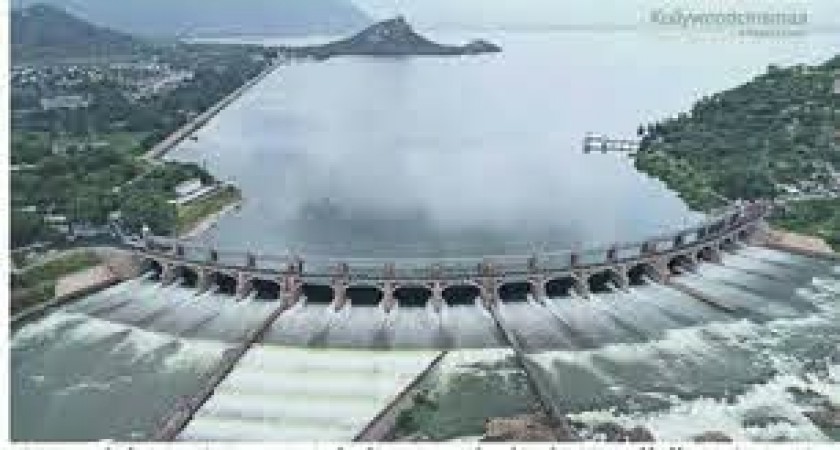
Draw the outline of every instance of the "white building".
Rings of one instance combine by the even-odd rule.
[[[176,194],[178,198],[187,197],[202,189],[203,185],[202,181],[196,178],[181,183],[175,187]]]
[[[90,105],[90,101],[81,95],[65,95],[63,96],[59,96],[48,98],[44,98],[40,99],[40,103],[43,110],[66,109],[74,109],[85,108]]]

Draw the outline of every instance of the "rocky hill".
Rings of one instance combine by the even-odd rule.
[[[17,8],[34,5],[37,1],[62,8],[79,17],[92,23],[112,27],[138,36],[153,37],[175,37],[259,35],[281,35],[342,34],[370,24],[371,20],[349,0],[133,0],[12,0],[12,6]]]
[[[461,46],[445,45],[436,43],[417,33],[402,16],[377,23],[365,29],[352,37],[323,45],[291,48],[285,48],[287,52],[300,56],[308,56],[320,59],[324,59],[337,56],[400,56],[429,55],[446,56],[469,55],[500,52],[502,48],[483,40],[477,40]]]
[[[106,28],[93,25],[53,6],[39,4],[22,9],[12,11],[10,17],[10,35],[12,58],[14,60],[37,57],[105,56],[130,54],[143,47],[144,43],[126,34]]]

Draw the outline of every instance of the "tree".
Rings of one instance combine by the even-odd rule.
[[[13,247],[19,247],[29,245],[35,242],[46,230],[46,226],[41,216],[38,214],[13,210],[11,214],[11,243]]]
[[[122,215],[125,226],[132,231],[139,232],[144,225],[148,226],[153,234],[168,235],[174,231],[176,223],[176,208],[163,195],[136,191],[124,197],[121,207]]]

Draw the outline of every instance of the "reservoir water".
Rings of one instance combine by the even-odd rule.
[[[241,212],[228,216],[205,237],[223,248],[252,248],[264,253],[383,255],[478,255],[531,252],[534,248],[559,248],[634,240],[680,228],[698,218],[658,182],[637,173],[625,158],[582,153],[582,140],[588,131],[618,138],[634,138],[638,126],[685,111],[700,97],[743,83],[773,64],[820,62],[837,50],[836,35],[790,38],[740,38],[717,33],[694,35],[622,32],[490,33],[488,37],[506,49],[503,53],[469,58],[402,58],[398,59],[344,58],[282,67],[198,132],[196,141],[186,141],[170,158],[204,163],[214,174],[243,188],[246,200]],[[441,36],[440,40],[458,42],[468,36]]]
[[[678,228],[700,219],[660,183],[635,172],[626,156],[582,154],[581,141],[587,131],[632,138],[637,126],[687,109],[696,98],[742,83],[772,64],[817,63],[837,51],[836,36],[735,39],[715,34],[696,36],[622,32],[489,34],[506,49],[501,55],[451,59],[409,58],[388,61],[354,58],[281,67],[215,118],[170,157],[202,163],[222,179],[242,187],[246,203],[197,240],[261,252],[372,256],[498,254],[638,239]],[[660,439],[681,439],[712,429],[744,440],[837,439],[836,431],[818,428],[804,414],[826,399],[837,406],[840,381],[840,269],[837,265],[751,247],[726,256],[722,266],[704,266],[681,282],[724,301],[736,311],[727,314],[669,287],[653,284],[585,299],[570,297],[502,305],[501,312],[551,392],[551,400],[571,416],[584,435],[596,438],[599,422],[646,425]],[[533,411],[536,402],[488,312],[471,305],[449,305],[439,314],[427,308],[401,307],[386,315],[380,308],[351,305],[337,313],[307,302],[281,314],[260,346],[250,351],[182,435],[181,439],[255,439],[326,440],[351,438],[442,349],[452,349],[422,387],[430,399],[400,432],[450,439],[480,436],[485,418]],[[105,290],[14,329],[11,341],[11,436],[17,440],[148,439],[175,402],[196,392],[206,372],[279,304],[208,294],[139,278]]]

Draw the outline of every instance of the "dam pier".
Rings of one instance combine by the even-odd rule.
[[[513,349],[513,356],[524,373],[532,394],[565,436],[574,436],[569,423],[551,400],[548,386],[535,374],[521,340],[499,311],[500,303],[531,300],[544,306],[548,297],[576,296],[584,299],[598,293],[628,290],[631,286],[651,282],[669,285],[703,302],[728,312],[733,310],[705,295],[672,280],[702,263],[720,263],[722,252],[735,250],[740,243],[757,241],[762,233],[769,206],[761,203],[750,203],[730,210],[701,225],[671,235],[581,252],[560,252],[517,257],[437,260],[413,259],[395,260],[302,258],[294,255],[281,257],[194,247],[185,242],[150,236],[132,242],[138,270],[165,285],[179,284],[202,293],[213,290],[241,301],[247,297],[278,303],[273,312],[236,347],[227,352],[210,374],[200,392],[179,402],[154,435],[157,441],[176,441],[249,351],[263,342],[267,332],[283,313],[301,303],[325,303],[331,311],[340,312],[350,304],[373,307],[389,314],[397,307],[422,307],[439,313],[448,305],[476,305],[486,309],[505,346]],[[382,439],[390,434],[398,413],[410,404],[409,396],[445,355],[445,350],[413,378],[356,436],[356,440]]]
[[[542,304],[546,298],[572,294],[587,298],[591,293],[606,292],[614,288],[624,290],[649,280],[667,284],[673,277],[691,269],[701,262],[720,263],[722,251],[733,250],[739,242],[749,242],[756,239],[764,229],[764,220],[771,207],[762,203],[750,203],[727,212],[704,224],[666,236],[583,251],[566,251],[530,255],[475,258],[385,260],[356,258],[306,258],[293,255],[275,256],[241,252],[226,252],[166,238],[147,236],[132,243],[139,272],[147,273],[167,286],[176,282],[203,292],[214,289],[241,299],[251,295],[263,300],[281,301],[288,308],[303,300],[314,303],[330,304],[337,312],[350,302],[356,305],[378,306],[388,313],[396,306],[429,306],[439,311],[443,304],[470,304],[476,298],[487,309],[501,301],[534,300]]]
[[[772,295],[777,288],[807,296],[809,283],[822,293],[839,268],[770,250],[765,241],[769,203],[749,203],[728,208],[693,226],[638,242],[517,256],[428,259],[327,258],[310,255],[273,256],[254,252],[234,252],[149,235],[125,238],[129,280],[62,307],[42,321],[20,327],[18,347],[35,345],[26,340],[43,322],[89,349],[91,340],[141,363],[157,357],[163,370],[178,371],[182,385],[159,393],[154,408],[147,411],[143,437],[154,441],[261,440],[385,441],[409,439],[415,432],[450,433],[444,424],[454,417],[471,417],[464,434],[477,435],[483,418],[535,413],[548,418],[558,439],[590,439],[574,413],[592,407],[589,399],[613,396],[597,377],[587,375],[581,385],[575,371],[597,364],[592,370],[609,370],[612,378],[641,371],[623,371],[628,349],[644,366],[662,355],[665,373],[682,370],[683,365],[668,366],[673,341],[703,345],[707,337],[717,344],[686,352],[693,361],[720,347],[718,329],[760,327],[765,320],[816,310],[808,298]],[[126,384],[140,372],[127,363],[122,371]],[[88,378],[78,380],[80,390],[92,385]],[[594,391],[581,395],[578,386]],[[709,354],[712,367],[719,356]]]

